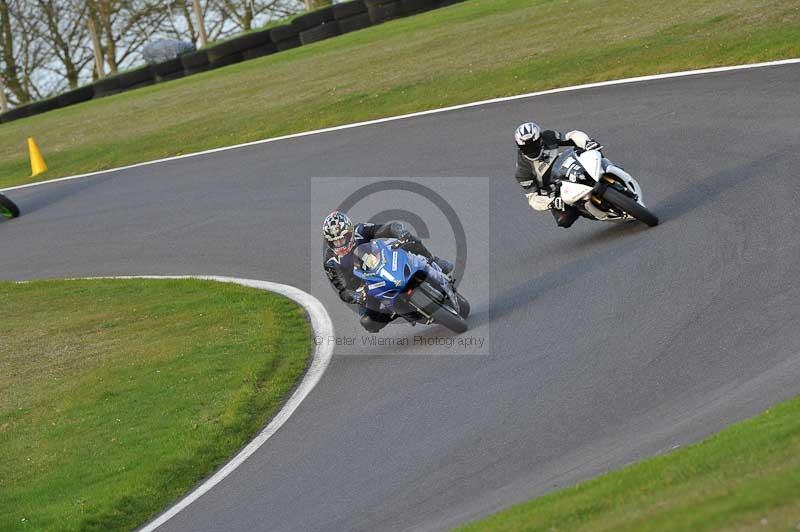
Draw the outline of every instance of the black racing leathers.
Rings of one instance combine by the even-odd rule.
[[[522,188],[527,192],[534,192],[549,188],[549,182],[551,166],[558,154],[558,147],[577,147],[576,143],[559,132],[545,129],[542,133],[542,151],[538,158],[531,159],[523,155],[521,151],[517,150],[517,156],[515,177]]]
[[[353,274],[353,262],[355,258],[352,251],[342,257],[337,257],[331,249],[326,246],[325,250],[323,267],[328,278],[342,300],[347,303],[358,303],[358,297],[355,291],[363,282]],[[394,238],[409,241],[402,246],[406,251],[432,259],[430,251],[399,223],[380,224],[362,223],[354,226],[354,242],[353,249],[364,243],[381,238]]]
[[[580,133],[585,138],[589,138],[579,132],[570,132],[566,136],[559,132],[545,129],[542,133],[542,151],[538,157],[532,159],[527,157],[517,150],[517,156],[515,177],[525,193],[548,194],[550,185],[550,177],[552,165],[558,155],[560,147],[581,147],[572,139],[573,133]],[[565,205],[563,210],[555,209],[550,209],[559,227],[570,227],[579,216],[579,210]]]

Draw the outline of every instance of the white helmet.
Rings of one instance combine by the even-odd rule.
[[[518,149],[527,157],[532,159],[537,157],[541,154],[542,146],[541,131],[539,126],[531,121],[520,125],[515,132],[515,139]]]
[[[342,257],[352,250],[355,242],[354,237],[354,227],[352,222],[348,216],[343,212],[339,211],[332,211],[325,219],[323,223],[323,235],[329,248],[333,250],[338,257]]]

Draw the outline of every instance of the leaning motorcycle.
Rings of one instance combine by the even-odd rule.
[[[470,310],[469,302],[458,293],[451,278],[443,273],[439,265],[428,260],[424,257],[403,250],[394,239],[377,239],[359,246],[354,251],[356,259],[353,273],[365,283],[358,289],[366,293],[365,306],[375,311],[399,316],[411,323],[440,324],[456,333],[464,333],[467,329],[466,319]]]
[[[659,219],[644,205],[640,184],[626,172],[601,155],[600,149],[584,150],[571,148],[558,155],[551,167],[550,183],[554,194],[552,208],[563,208],[563,204],[575,207],[584,217],[601,221],[626,221],[636,219],[651,227],[658,225]]]
[[[18,217],[20,213],[19,209],[15,203],[8,198],[2,194],[0,194],[0,216],[8,219]]]

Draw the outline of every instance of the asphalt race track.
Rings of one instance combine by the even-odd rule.
[[[138,274],[219,274],[287,283],[310,291],[325,302],[338,331],[356,331],[353,313],[314,287],[324,286],[318,243],[308,244],[313,216],[311,177],[390,177],[490,177],[485,206],[490,218],[476,223],[489,228],[492,268],[480,267],[489,278],[489,297],[470,296],[470,285],[482,272],[467,268],[463,289],[474,305],[470,335],[488,338],[488,354],[419,356],[395,347],[374,347],[359,356],[336,355],[321,382],[278,433],[233,474],[161,528],[167,530],[375,531],[445,529],[517,502],[696,440],[800,392],[800,240],[797,207],[800,203],[800,65],[787,65],[566,92],[237,149],[7,193],[24,210],[22,218],[0,224],[0,278],[9,279]],[[583,129],[606,145],[606,155],[641,180],[647,202],[663,223],[652,230],[641,224],[613,225],[579,220],[570,231],[556,227],[550,215],[531,212],[513,178],[513,128],[525,118],[559,130]],[[456,195],[459,217],[469,216],[471,205]]]

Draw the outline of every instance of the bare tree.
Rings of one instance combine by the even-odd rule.
[[[254,22],[258,19],[265,21],[285,17],[298,12],[303,4],[294,0],[216,0],[218,9],[230,20],[239,31],[248,31],[255,27]]]
[[[197,45],[202,46],[219,38],[232,29],[224,13],[220,12],[213,1],[189,0],[175,0],[171,5],[171,16],[166,19],[161,32],[176,39],[189,40]],[[206,42],[204,43],[202,38],[199,20],[202,20],[206,35]],[[195,3],[200,12],[199,18],[195,10]]]
[[[53,66],[45,67],[55,75],[64,76],[70,89],[77,89],[81,73],[92,60],[87,24],[87,4],[82,0],[36,0],[43,20],[40,33],[40,38],[48,44],[48,48],[58,60]]]
[[[155,34],[161,29],[164,23],[170,16],[170,3],[157,0],[87,0],[88,14],[97,28],[101,43],[103,58],[111,73],[116,73],[121,65],[125,63]]]
[[[2,65],[3,83],[11,93],[13,104],[24,104],[43,95],[35,79],[46,59],[46,45],[37,37],[39,20],[36,16],[35,6],[24,0],[0,0],[0,61]]]

